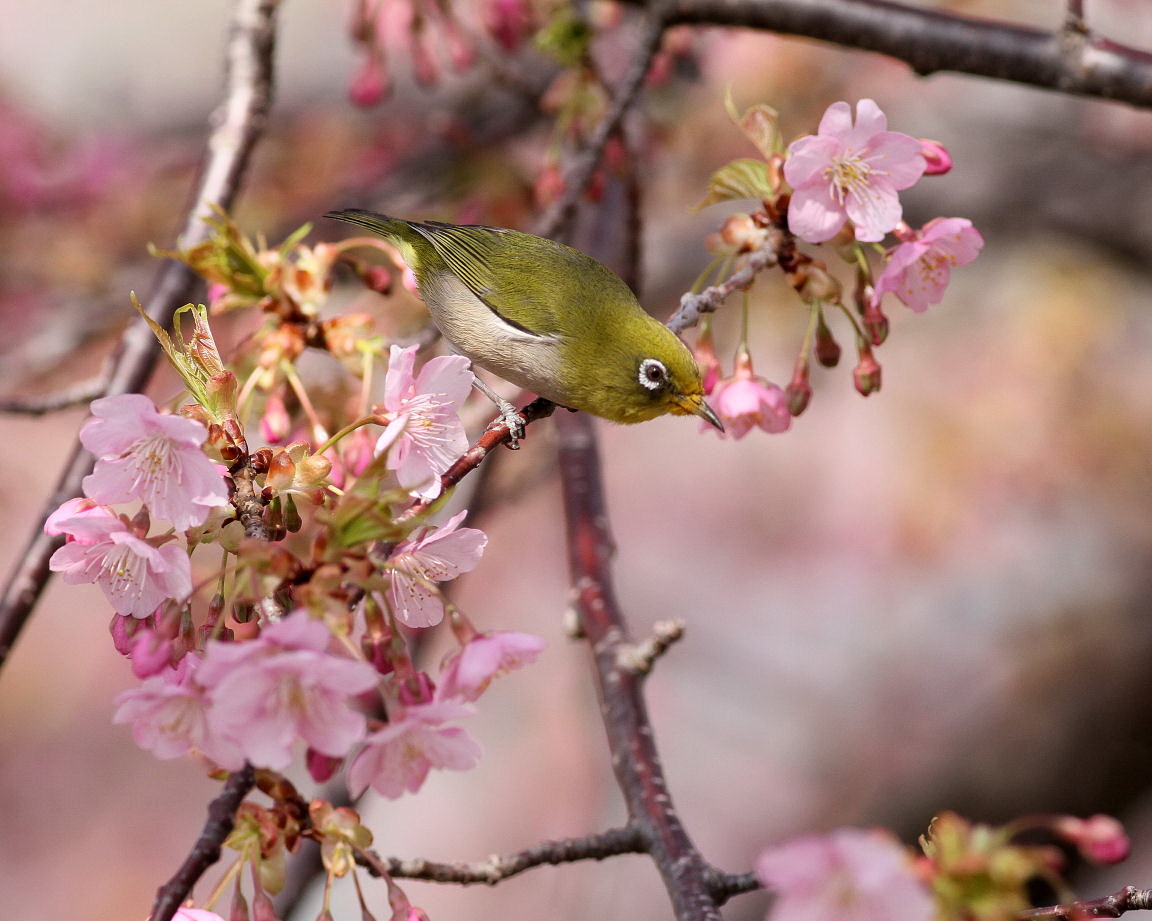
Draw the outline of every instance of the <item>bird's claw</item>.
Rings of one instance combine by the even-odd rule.
[[[517,410],[514,405],[502,399],[498,405],[501,413],[499,422],[506,426],[509,436],[508,447],[512,450],[518,450],[520,446],[519,442],[525,435],[526,420]]]

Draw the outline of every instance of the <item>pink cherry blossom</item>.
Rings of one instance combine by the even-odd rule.
[[[404,708],[394,721],[369,736],[365,746],[349,764],[347,781],[350,794],[358,796],[370,787],[388,798],[399,798],[405,791],[418,792],[431,769],[467,770],[475,766],[481,755],[481,747],[464,729],[443,725],[474,713],[471,706],[451,701],[438,701]]]
[[[129,393],[97,399],[91,404],[92,416],[81,429],[80,440],[98,459],[93,473],[83,480],[85,494],[100,503],[111,504],[140,500],[153,516],[170,521],[178,532],[203,523],[211,508],[227,505],[228,489],[216,465],[201,449],[208,433],[200,422],[182,416],[158,413],[151,400],[140,394]]]
[[[187,907],[183,907],[177,910],[173,917],[173,921],[224,921],[226,920],[216,913],[208,910]]]
[[[294,743],[299,737],[319,753],[341,758],[366,735],[365,716],[349,708],[349,698],[375,688],[379,676],[369,664],[326,651],[332,636],[325,625],[301,610],[264,629],[257,639],[240,642],[210,641],[196,677],[209,694],[212,703],[207,716],[212,731],[234,742],[253,765],[281,770],[292,761]]]
[[[457,411],[470,392],[473,379],[468,360],[461,356],[438,356],[425,363],[417,376],[413,374],[417,346],[401,349],[393,345],[385,382],[384,409],[390,420],[377,445],[377,453],[388,450],[388,466],[395,471],[400,485],[419,497],[432,498],[439,492],[439,477],[467,449],[467,437]]]
[[[844,828],[827,834],[803,837],[766,850],[757,859],[755,870],[758,879],[776,896],[768,913],[769,921],[803,918],[807,921],[930,921],[935,915],[934,901],[927,886],[916,874],[910,853],[890,834],[884,831]]]
[[[742,349],[737,358],[733,375],[718,382],[712,394],[712,405],[724,424],[725,432],[719,432],[712,426],[703,423],[701,430],[710,429],[722,437],[742,438],[754,427],[759,427],[770,433],[779,433],[789,430],[791,419],[787,396],[782,388],[753,373],[750,356]]]
[[[398,618],[409,627],[428,627],[440,622],[443,617],[443,604],[429,583],[448,581],[474,568],[479,561],[487,542],[486,534],[476,528],[457,528],[467,512],[460,512],[439,528],[425,528],[414,538],[410,538],[398,544],[389,558],[392,574],[388,595],[389,604]]]
[[[879,241],[900,222],[902,210],[897,193],[914,185],[921,178],[926,166],[919,140],[901,133],[888,131],[886,116],[872,99],[859,100],[854,124],[849,103],[837,102],[827,108],[816,135],[801,138],[791,144],[784,165],[784,176],[794,190],[788,210],[789,229],[806,242],[817,243],[832,239],[848,219],[854,224],[856,239],[867,242]]]
[[[949,282],[952,267],[966,265],[976,258],[984,242],[982,236],[966,218],[936,218],[926,224],[921,230],[904,235],[903,240],[889,251],[886,265],[875,281],[874,298],[878,303],[884,292],[891,292],[915,312],[923,312],[927,307],[940,301]]]
[[[95,583],[100,586],[109,602],[118,613],[141,618],[147,617],[164,601],[184,602],[192,592],[191,568],[187,552],[177,544],[161,543],[164,539],[145,539],[137,535],[124,520],[105,507],[92,504],[89,500],[73,499],[66,502],[48,518],[44,530],[51,535],[65,535],[68,541],[54,553],[49,562],[50,570],[60,573],[67,584]]]
[[[477,636],[452,655],[442,670],[436,696],[441,700],[454,699],[474,702],[486,689],[493,679],[509,671],[533,663],[546,644],[541,638],[533,635],[509,631],[496,631]]]
[[[240,769],[245,760],[238,745],[214,732],[208,722],[209,699],[204,690],[194,679],[195,667],[200,662],[199,657],[188,655],[175,667],[147,679],[137,688],[122,692],[116,699],[117,709],[113,718],[114,723],[131,723],[133,736],[138,745],[161,759],[171,759],[197,750],[228,770]]]

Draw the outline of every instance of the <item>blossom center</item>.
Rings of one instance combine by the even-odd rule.
[[[849,148],[838,157],[834,157],[825,171],[825,176],[833,188],[837,203],[843,206],[849,196],[859,198],[866,194],[871,183],[871,178],[875,172],[872,166],[865,158],[866,148],[858,152]]]

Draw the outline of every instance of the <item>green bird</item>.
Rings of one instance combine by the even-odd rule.
[[[678,337],[644,311],[625,282],[605,266],[580,251],[548,239],[508,229],[487,226],[408,221],[365,210],[353,209],[329,212],[327,216],[362,226],[395,243],[416,277],[420,291],[439,330],[456,350],[493,374],[564,407],[585,411],[617,423],[638,423],[666,414],[696,415],[723,431],[719,418],[705,401],[699,367],[689,349]]]

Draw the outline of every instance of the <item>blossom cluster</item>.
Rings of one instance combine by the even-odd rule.
[[[431,627],[445,619],[446,607],[438,586],[477,566],[487,541],[482,531],[463,526],[464,511],[435,526],[419,514],[401,526],[399,514],[408,503],[436,497],[443,474],[468,445],[459,411],[473,384],[467,360],[458,356],[434,357],[417,368],[417,348],[390,347],[381,403],[317,451],[300,441],[250,452],[236,417],[236,389],[219,359],[205,316],[197,314],[194,347],[182,348],[165,334],[162,340],[197,401],[176,414],[162,412],[143,394],[98,398],[80,437],[97,460],[83,483],[84,496],[66,501],[47,519],[46,532],[66,539],[49,563],[67,582],[98,584],[114,611],[112,635],[142,684],[119,695],[114,721],[129,724],[136,742],[162,759],[194,754],[227,771],[250,765],[279,772],[303,752],[312,775],[322,780],[346,763],[348,785],[356,796],[369,787],[390,798],[419,790],[431,769],[468,770],[479,760],[480,746],[458,723],[474,713],[474,704],[495,676],[533,661],[543,645],[536,637],[505,631],[478,634],[455,608],[451,625],[459,643],[434,680],[412,662],[403,630]],[[218,544],[229,562],[200,580],[218,587],[206,607],[201,605],[191,560],[198,548]],[[310,558],[284,542],[289,533],[305,528],[299,507],[315,509],[307,524],[313,536]],[[359,451],[352,436],[372,424],[381,430],[368,456]],[[348,604],[348,587],[359,589],[359,603]],[[253,541],[248,525],[258,526],[265,539]]]
[[[889,326],[880,303],[890,293],[917,313],[942,300],[954,268],[973,262],[983,245],[983,237],[966,218],[938,217],[915,230],[904,222],[900,193],[912,188],[922,177],[949,172],[953,162],[942,143],[889,130],[886,116],[873,99],[861,99],[854,114],[848,102],[835,102],[825,111],[816,134],[798,138],[784,149],[776,126],[776,113],[762,105],[733,118],[764,156],[764,160],[736,160],[715,173],[703,204],[738,198],[760,198],[762,211],[730,216],[709,244],[721,266],[768,251],[811,312],[811,321],[789,385],[785,389],[754,373],[747,345],[747,308],[733,375],[721,378],[707,320],[696,349],[715,406],[728,434],[738,439],[756,426],[768,432],[785,432],[810,401],[809,354],[829,368],[839,362],[841,351],[824,319],[825,308],[837,307],[854,326],[858,360],[853,376],[856,389],[866,397],[880,388],[881,370],[872,350],[886,340]],[[856,317],[844,304],[841,283],[817,260],[796,248],[796,240],[811,244],[831,244],[856,275]],[[868,256],[878,250],[882,267],[875,273]],[[889,249],[879,247],[889,233],[897,240]]]

